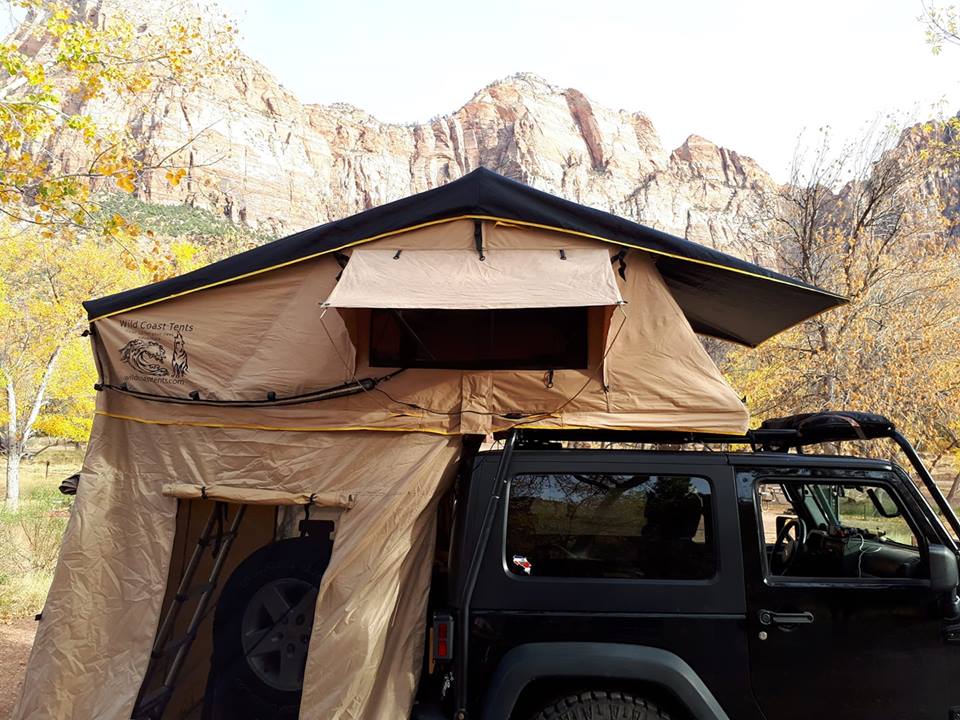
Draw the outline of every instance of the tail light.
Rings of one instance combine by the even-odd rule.
[[[453,660],[453,618],[451,614],[447,612],[435,612],[433,619],[433,630],[432,635],[433,639],[432,656],[435,661]]]

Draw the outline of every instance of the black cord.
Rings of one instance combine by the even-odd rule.
[[[278,398],[272,393],[264,400],[218,400],[184,399],[132,390],[126,387],[107,384],[100,385],[99,388],[112,390],[145,400],[164,403],[211,406],[218,407],[268,407],[303,404],[374,391],[381,393],[393,403],[431,414],[450,417],[468,414],[502,418],[508,420],[524,420],[540,417],[549,417],[561,411],[578,398],[601,371],[606,358],[619,336],[626,322],[625,316],[609,344],[598,367],[594,370],[575,394],[567,399],[555,410],[543,412],[495,412],[472,410],[459,410],[447,411],[428,408],[412,403],[398,400],[378,386],[407,370],[402,368],[377,378],[365,378],[338,386],[299,395]]]
[[[342,385],[301,394],[278,398],[274,393],[269,393],[267,398],[260,400],[224,400],[181,398],[130,389],[124,385],[120,386],[109,384],[100,384],[99,389],[110,390],[148,401],[173,404],[194,405],[221,407],[267,407],[303,404],[367,392],[376,388],[380,383],[388,381],[406,370],[402,368],[376,378],[366,378],[349,382]]]

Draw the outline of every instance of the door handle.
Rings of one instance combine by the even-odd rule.
[[[760,610],[758,614],[761,625],[768,626],[772,625],[789,626],[805,624],[810,624],[814,622],[814,615],[810,612],[788,613],[778,613],[767,610]]]

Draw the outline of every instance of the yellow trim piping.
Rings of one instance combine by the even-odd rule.
[[[807,287],[791,281],[771,277],[698,259],[690,258],[665,251],[625,244],[595,235],[526,221],[502,218],[495,216],[469,214],[431,221],[383,233],[305,256],[176,293],[92,318],[89,323],[197,292],[237,281],[309,260],[347,248],[430,226],[461,220],[484,220],[503,223],[509,225],[531,227],[581,237],[684,261],[724,270],[786,285],[832,297],[846,302],[849,300],[843,296],[820,289]]]
[[[362,431],[385,432],[417,432],[448,436],[463,435],[458,431],[449,431],[425,428],[402,428],[363,426],[311,426],[301,427],[273,426],[254,424],[237,424],[171,420],[156,420],[118,414],[98,410],[93,414],[144,424],[168,426],[201,427],[219,429],[244,429],[274,431],[315,432],[339,432]],[[644,428],[621,426],[585,426],[564,424],[560,426],[544,424],[525,424],[521,422],[508,427],[513,428],[547,430],[613,430],[634,431],[647,429],[653,431],[702,433],[735,437],[741,437],[742,433],[714,430],[697,430],[686,428]]]
[[[145,424],[169,426],[202,427],[220,429],[243,429],[275,431],[318,432],[356,431],[419,432],[443,435],[447,436],[461,434],[458,432],[452,432],[434,429],[402,428],[358,426],[307,426],[303,427],[293,426],[273,426],[254,424],[238,424],[172,420],[156,420],[112,413],[106,411],[96,410],[94,414],[112,418]]]

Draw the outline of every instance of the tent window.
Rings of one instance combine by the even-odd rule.
[[[435,368],[476,370],[485,369],[533,370],[538,369],[584,369],[588,367],[588,307],[560,307],[556,308],[474,310],[419,309],[415,310],[373,309],[371,313],[370,338],[370,366],[377,367]]]

